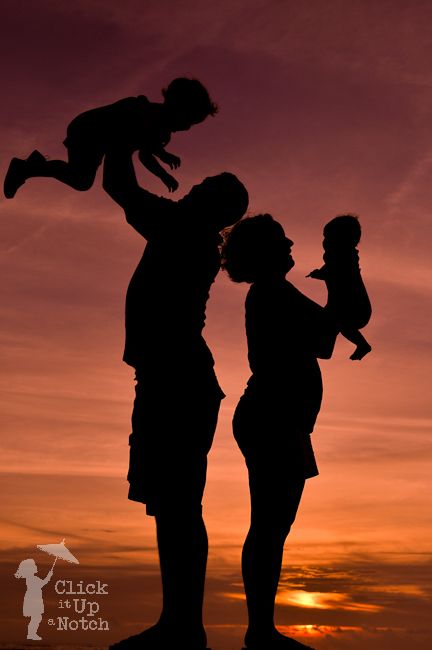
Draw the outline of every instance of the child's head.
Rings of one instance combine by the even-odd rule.
[[[37,567],[35,561],[32,559],[25,559],[20,563],[18,568],[15,574],[14,574],[16,578],[24,578],[29,577],[37,573]]]
[[[283,278],[290,269],[295,265],[291,255],[291,249],[293,242],[287,238],[281,225],[268,214],[261,214],[240,221],[225,233],[225,239],[222,249],[222,266],[228,273],[233,282],[243,282],[252,283],[259,280]]]
[[[344,245],[356,247],[359,242],[361,237],[361,227],[358,219],[355,215],[345,214],[336,217],[326,224],[323,231],[324,237],[324,248],[326,244],[333,245]]]
[[[210,115],[215,115],[218,111],[218,106],[211,101],[208,91],[198,80],[181,77],[173,80],[162,92],[164,99],[164,105],[166,109],[169,125],[172,131],[186,130],[195,124],[202,122]]]

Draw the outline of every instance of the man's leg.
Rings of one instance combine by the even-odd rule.
[[[184,639],[193,648],[206,648],[206,636],[203,624],[202,615],[208,548],[207,533],[200,508],[185,510],[171,507],[161,509],[156,515],[158,545],[163,589],[163,608],[159,624],[168,631],[174,632],[176,638]]]
[[[157,624],[110,647],[114,650],[171,650],[171,646],[185,646],[189,650],[203,650],[206,646],[206,636],[202,619],[203,598],[208,549],[207,534],[202,516],[201,503],[206,480],[207,454],[211,446],[216,426],[221,397],[217,390],[197,393],[196,404],[192,414],[187,401],[188,395],[171,401],[169,410],[165,401],[161,402],[159,394],[151,391],[138,380],[132,420],[131,451],[128,479],[130,483],[129,498],[147,504],[147,512],[155,516],[163,593],[163,609]],[[183,436],[179,436],[179,422],[186,422]]]

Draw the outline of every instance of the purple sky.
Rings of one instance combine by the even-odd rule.
[[[365,333],[374,351],[358,365],[348,360],[352,345],[339,339],[334,359],[322,364],[326,395],[314,438],[321,475],[309,483],[295,528],[287,544],[278,620],[284,626],[303,626],[304,638],[320,649],[426,650],[429,646],[430,581],[425,580],[431,546],[430,500],[431,422],[431,216],[432,5],[428,2],[235,0],[230,2],[77,0],[73,2],[2,0],[0,12],[3,101],[0,106],[3,174],[12,156],[27,156],[35,147],[51,158],[64,157],[65,127],[80,111],[142,93],[159,102],[161,88],[178,75],[201,78],[222,110],[215,118],[174,137],[169,149],[181,156],[178,198],[204,177],[225,170],[236,172],[250,190],[250,213],[271,212],[294,241],[295,266],[289,279],[319,302],[325,301],[323,287],[303,277],[321,262],[322,225],[343,210],[358,213],[362,224],[361,265],[375,312]],[[157,613],[158,584],[153,525],[134,504],[126,502],[127,437],[133,388],[132,371],[122,364],[124,293],[144,243],[101,189],[99,174],[93,189],[81,194],[45,178],[25,184],[14,201],[1,200],[0,262],[2,282],[0,309],[2,455],[0,478],[5,489],[2,579],[3,641],[21,643],[24,626],[21,610],[22,585],[12,577],[18,562],[33,553],[36,545],[66,539],[82,559],[79,577],[86,580],[100,572],[114,585],[107,606],[112,622],[111,636],[78,636],[44,627],[42,637],[54,643],[86,642],[101,645],[149,622]],[[211,460],[205,504],[211,547],[206,615],[214,649],[237,648],[245,621],[239,564],[240,550],[248,518],[245,468],[231,437],[230,419],[248,376],[243,325],[244,286],[234,286],[221,273],[212,291],[205,334],[216,359],[218,376],[226,394]],[[164,186],[139,170],[142,186],[166,197]],[[130,589],[144,605],[123,611]],[[51,611],[55,610],[55,594],[46,592]],[[39,554],[41,576],[48,569]]]

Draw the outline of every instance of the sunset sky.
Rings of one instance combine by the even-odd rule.
[[[132,0],[2,0],[0,10],[2,93],[0,129],[2,178],[13,155],[25,157],[35,148],[52,158],[64,158],[65,127],[80,111],[141,93],[158,102],[161,88],[178,75],[194,76],[204,81],[221,112],[187,133],[174,134],[169,150],[182,157],[176,200],[203,178],[225,170],[236,173],[249,189],[251,214],[264,211],[279,219],[293,243],[295,266],[288,279],[323,305],[326,299],[322,284],[304,277],[322,262],[322,227],[329,218],[346,211],[358,214],[363,228],[359,259],[375,312],[364,333],[374,349],[361,363],[349,361],[353,345],[339,337],[333,359],[322,363],[325,397],[313,438],[321,475],[308,482],[296,523],[286,545],[276,620],[282,630],[321,650],[425,650],[431,648],[431,464],[432,180],[432,4],[426,0]],[[92,190],[81,194],[50,179],[28,181],[12,201],[0,198],[0,262],[1,430],[0,479],[2,490],[0,643],[23,644],[27,631],[21,608],[25,585],[13,577],[20,560],[33,556],[43,578],[51,562],[35,545],[65,541],[81,565],[56,564],[55,578],[109,583],[109,595],[98,597],[102,617],[109,620],[110,631],[58,631],[46,621],[61,614],[53,580],[44,590],[45,614],[39,631],[45,643],[106,645],[153,623],[159,611],[160,590],[153,519],[145,517],[143,506],[127,501],[128,440],[134,383],[132,369],[122,363],[124,295],[145,242],[125,221],[123,213],[102,191],[100,171]],[[226,394],[210,458],[204,508],[210,542],[205,618],[212,650],[239,650],[247,620],[240,573],[240,553],[249,519],[246,466],[231,436],[231,416],[248,377],[244,324],[245,285],[234,285],[221,273],[212,289],[204,334],[215,356],[217,375]],[[165,187],[144,170],[137,170],[142,186],[166,197]],[[182,274],[172,280],[181,289]]]

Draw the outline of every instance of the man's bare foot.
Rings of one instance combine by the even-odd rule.
[[[137,634],[122,640],[109,646],[109,650],[165,650],[170,647],[183,646],[189,650],[206,650],[206,636],[204,632],[193,634],[188,634],[178,629],[172,630],[158,623],[153,626]]]
[[[351,360],[360,360],[369,353],[372,349],[370,345],[366,342],[357,346],[354,352],[350,357]]]
[[[254,636],[248,632],[245,634],[245,644],[246,648],[243,650],[314,650],[311,646],[306,645],[290,637],[286,636],[275,630],[268,636]]]

